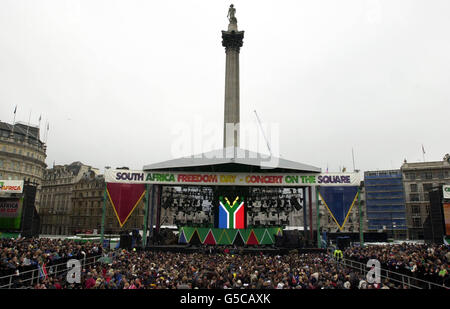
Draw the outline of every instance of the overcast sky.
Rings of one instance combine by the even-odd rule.
[[[45,141],[47,120],[49,122],[47,164],[67,164],[77,160],[99,168],[125,166],[139,170],[146,164],[173,159],[175,144],[189,140],[189,132],[195,133],[194,123],[202,125],[202,134],[215,129],[218,147],[222,146],[224,98],[225,52],[221,44],[221,30],[227,30],[227,13],[230,3],[235,4],[239,30],[245,30],[244,43],[240,53],[240,88],[241,122],[255,124],[255,108],[264,124],[279,128],[279,137],[271,139],[271,145],[284,158],[335,171],[344,166],[352,170],[352,147],[357,169],[370,170],[399,168],[405,158],[410,162],[422,161],[422,143],[427,161],[437,161],[450,151],[450,143],[448,138],[450,107],[450,1],[378,0],[213,1],[75,0],[1,0],[0,5],[0,120],[11,124],[17,104],[16,121],[30,122],[37,125],[41,114],[41,138]],[[204,150],[216,148],[210,140],[202,143]],[[190,123],[193,129],[178,131]],[[258,151],[266,151],[263,144]]]

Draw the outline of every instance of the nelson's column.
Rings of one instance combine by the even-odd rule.
[[[229,24],[227,31],[222,31],[222,44],[225,48],[226,54],[225,94],[224,121],[224,148],[231,147],[239,147],[240,132],[239,129],[240,116],[239,93],[239,56],[240,48],[243,44],[244,31],[238,31],[237,22],[235,15],[236,10],[231,3],[228,13]]]

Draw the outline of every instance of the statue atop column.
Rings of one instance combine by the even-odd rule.
[[[227,17],[228,17],[230,24],[237,24],[237,20],[235,16],[236,10],[237,9],[235,9],[233,4],[231,4],[229,9]]]
[[[240,47],[242,47],[242,43],[244,31],[238,31],[237,20],[236,15],[236,10],[233,4],[231,4],[228,11],[227,17],[229,20],[228,31],[222,31],[222,40],[223,38],[222,45],[227,48],[225,50],[233,49],[239,52]]]

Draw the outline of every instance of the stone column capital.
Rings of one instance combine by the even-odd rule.
[[[244,31],[222,31],[222,44],[226,49],[226,51],[230,50],[234,50],[238,52],[240,51],[240,47],[242,47],[243,43]]]

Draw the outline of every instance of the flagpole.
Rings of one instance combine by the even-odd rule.
[[[16,116],[17,106],[17,104],[14,111],[14,115],[12,127],[12,136],[14,136],[14,128]]]
[[[352,154],[353,168],[353,172],[355,172],[355,166],[354,155],[354,151],[352,147]]]
[[[147,242],[147,238],[148,220],[148,210],[150,201],[149,200],[149,191],[150,185],[148,184],[146,184],[146,194],[145,198],[146,200],[145,204],[144,219],[143,238],[143,248],[145,249]]]
[[[306,187],[303,187],[302,190],[302,194],[303,200],[302,204],[303,208],[303,212],[304,222],[303,227],[304,237],[304,241],[306,241],[308,237],[307,229],[308,227],[307,213],[306,198]],[[311,224],[310,222],[309,224]]]
[[[16,114],[17,108],[17,104],[14,111],[13,126],[15,123]]]
[[[318,248],[321,248],[321,243],[320,226],[320,218],[319,201],[319,186],[317,186],[315,187],[316,191],[316,204],[317,222],[317,244]]]
[[[364,247],[364,242],[363,227],[363,223],[362,210],[360,197],[361,187],[360,185],[358,188],[358,202],[359,216],[359,220],[360,238],[360,246],[363,247]]]
[[[423,160],[425,163],[425,151],[422,143],[422,148]]]
[[[104,231],[105,221],[106,209],[107,191],[107,187],[106,178],[105,180],[105,184],[103,202],[102,214],[101,227],[101,244],[103,247],[104,237]]]
[[[154,238],[154,231],[153,227],[154,223],[153,219],[154,217],[154,209],[155,191],[155,186],[157,185],[151,185],[151,198],[150,203],[151,201],[150,218],[150,237],[152,241]]]
[[[29,128],[30,124],[31,114],[32,111],[30,110],[29,118],[27,128],[26,134],[26,138],[28,138]]]
[[[47,144],[48,135],[49,127],[49,123],[47,120],[47,127],[45,140],[45,144]]]

